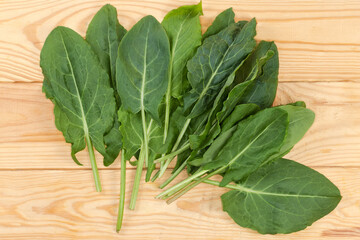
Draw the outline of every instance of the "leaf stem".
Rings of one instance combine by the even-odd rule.
[[[167,198],[175,193],[192,181],[192,180],[202,176],[203,174],[207,173],[208,170],[200,170],[202,171],[198,171],[191,176],[175,185],[172,187],[168,189],[156,196],[156,198],[166,199]]]
[[[94,178],[96,191],[99,192],[103,191],[102,190],[100,179],[99,175],[96,161],[94,151],[93,145],[91,140],[89,136],[87,135],[85,135],[85,138],[89,154],[91,166]]]
[[[118,216],[117,220],[116,231],[119,232],[121,228],[122,224],[123,216],[124,212],[125,198],[126,178],[126,161],[124,151],[123,149],[121,152],[121,172],[120,191],[120,195],[118,212]]]
[[[167,198],[172,197],[166,202],[169,204],[176,200],[186,193],[190,190],[209,178],[219,173],[220,173],[227,168],[227,165],[226,165],[212,172],[201,178],[197,178],[197,180],[196,181],[181,189],[176,192],[172,192],[172,193],[167,195]]]
[[[132,210],[134,210],[135,209],[136,201],[139,189],[140,182],[143,168],[145,157],[145,152],[143,147],[142,145],[140,152],[138,163],[136,171],[132,193],[130,201],[130,206],[128,207]]]
[[[170,119],[170,115],[171,97],[172,79],[172,65],[173,59],[171,59],[169,66],[169,74],[167,90],[165,98],[165,116],[164,129],[163,140],[163,144],[165,144],[167,138],[169,125]],[[173,58],[173,53],[172,56],[171,58]]]
[[[191,121],[191,118],[188,118],[183,126],[182,130],[181,130],[175,143],[172,150],[173,151],[177,149],[187,129]]]
[[[171,153],[161,157],[153,161],[155,162],[153,163],[164,162],[165,160],[172,159],[177,155],[183,152],[188,149],[189,149],[190,145],[191,144],[187,143],[184,145],[179,149],[173,152],[171,152]]]
[[[176,151],[187,129],[190,123],[191,119],[192,118],[188,118],[184,124],[182,129],[179,134],[177,139],[171,151],[172,152]],[[170,163],[172,161],[173,157],[172,158],[168,158],[163,166],[161,166],[159,176],[160,178],[165,172],[165,171]]]
[[[215,186],[220,186],[220,182],[214,180],[206,179],[202,181],[204,182],[202,183],[204,183]],[[233,184],[228,184],[224,186],[224,188],[228,188],[233,190],[237,190],[244,191],[244,188],[242,188]]]
[[[160,186],[161,190],[162,189],[165,187],[172,181],[176,178],[185,167],[187,163],[187,160],[191,157],[188,157],[182,164],[179,168],[177,168],[175,172],[163,183]]]

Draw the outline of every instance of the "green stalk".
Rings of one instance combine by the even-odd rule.
[[[152,182],[154,182],[159,176],[160,171],[159,169],[151,179]]]
[[[187,129],[190,123],[191,119],[187,119],[187,120],[184,125],[171,151],[172,152],[176,151]],[[160,170],[159,178],[160,177],[165,173],[165,171],[172,160],[174,158],[168,158],[165,163],[163,167]]]
[[[165,116],[164,129],[163,140],[163,144],[165,144],[167,138],[169,125],[170,119],[170,115],[171,97],[172,79],[172,67],[173,57],[173,53],[172,51],[169,67],[169,74],[167,90],[165,98]]]
[[[177,155],[185,151],[190,148],[190,145],[191,144],[187,143],[185,144],[179,149],[170,153],[170,154],[165,155],[155,160],[154,159],[154,163],[162,162],[166,161],[164,160],[172,159]]]
[[[119,203],[118,216],[117,220],[116,231],[119,232],[121,228],[122,224],[124,211],[125,199],[126,178],[126,161],[124,152],[126,151],[122,150],[121,153],[121,172],[120,191],[120,196]]]
[[[87,135],[86,134],[85,138],[89,154],[91,166],[94,178],[96,190],[97,192],[101,192],[102,190],[101,184],[97,167],[97,165],[95,157],[93,145],[91,140],[89,136]]]
[[[136,201],[139,189],[140,182],[143,168],[145,157],[145,150],[142,145],[140,152],[138,163],[136,171],[132,193],[130,201],[130,206],[128,207],[132,210],[134,210],[135,209]]]
[[[227,168],[227,165],[226,165],[208,174],[202,178],[197,178],[197,180],[187,186],[185,186],[181,189],[176,192],[172,192],[172,193],[167,195],[167,198],[172,197],[166,202],[169,204],[176,200],[186,193],[190,190],[209,178],[219,173],[220,173]]]
[[[163,189],[165,187],[172,181],[176,178],[185,167],[187,163],[187,162],[190,157],[188,157],[182,164],[165,182],[160,185],[160,188]]]
[[[188,185],[188,183],[192,182],[192,180],[202,176],[203,174],[207,173],[208,170],[200,170],[202,171],[198,171],[191,176],[175,185],[172,187],[168,189],[156,196],[156,198],[158,198],[165,199],[174,194],[181,189],[187,185]]]
[[[229,188],[229,189],[242,191],[246,190],[246,189],[236,185],[232,184],[228,184],[223,187],[225,188]],[[220,182],[214,180],[206,179],[207,180],[203,180],[203,184],[204,183],[215,186],[220,186]]]
[[[142,145],[141,146],[140,154],[136,171],[136,173],[134,181],[133,189],[130,202],[130,209],[133,210],[135,209],[136,201],[139,189],[140,182],[143,168],[144,162],[147,163],[148,161],[148,136],[146,123],[145,112],[144,108],[142,106],[141,111],[142,123],[144,140]]]

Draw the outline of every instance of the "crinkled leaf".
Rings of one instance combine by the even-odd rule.
[[[189,86],[186,76],[187,69],[186,68],[186,63],[190,57],[194,55],[196,49],[201,43],[201,26],[199,16],[202,15],[202,7],[201,2],[196,5],[182,6],[169,12],[164,18],[162,22],[162,25],[167,33],[170,41],[171,56],[170,60],[171,70],[171,81],[169,81],[171,92],[171,96],[181,100],[184,91]]]
[[[299,231],[309,226],[314,222],[331,212],[338,204],[341,199],[340,191],[336,186],[323,175],[312,169],[290,160],[283,159],[279,159],[260,168],[253,172],[245,179],[234,186],[236,190],[232,190],[226,193],[221,196],[223,210],[227,212],[234,221],[241,226],[253,229],[263,234],[275,234],[280,233],[284,234]]]
[[[234,20],[235,14],[232,9],[233,8],[229,8],[225,10],[218,15],[213,22],[212,25],[211,24],[203,35],[203,39],[204,39],[212,35],[214,35],[235,22]]]
[[[135,114],[141,111],[147,111],[154,119],[160,123],[158,112],[159,105],[166,91],[168,80],[170,55],[169,42],[165,31],[157,20],[152,16],[146,16],[134,25],[124,37],[119,46],[116,64],[116,71],[117,89],[121,99],[124,109],[130,111]]]
[[[43,86],[43,90],[55,105],[55,114],[56,124],[59,130],[63,132],[66,141],[72,144],[72,158],[78,163],[75,154],[85,148],[85,137],[90,138],[96,150],[100,152],[104,157],[107,156],[104,141],[104,136],[112,126],[115,109],[115,101],[108,76],[106,72],[101,66],[97,58],[91,48],[80,35],[68,28],[64,27],[57,27],[50,33],[45,42],[40,55],[40,64],[45,78]]]
[[[193,89],[185,96],[184,102],[185,110],[187,110],[191,107],[193,107],[188,117],[191,118],[198,116],[207,110],[213,104],[218,92],[224,85],[228,78],[243,62],[256,45],[254,38],[256,31],[255,32],[256,23],[255,18],[242,27],[237,24],[233,24],[223,30],[217,34],[209,37],[205,39],[203,44],[198,48],[194,57],[188,61],[187,65],[188,71],[188,79]]]

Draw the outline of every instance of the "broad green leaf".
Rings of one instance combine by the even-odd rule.
[[[294,146],[298,141],[300,141],[311,126],[313,124],[315,116],[314,112],[310,110],[303,107],[303,102],[298,102],[290,104],[275,107],[283,110],[288,113],[289,120],[289,124],[288,128],[287,133],[282,146],[279,152],[274,155],[265,162],[264,161],[263,165],[271,161],[282,157],[286,155]]]
[[[242,103],[246,103],[247,92],[248,88],[252,88],[253,82],[262,72],[262,68],[267,61],[272,57],[274,53],[272,51],[264,52],[264,56],[259,54],[255,64],[251,66],[245,78],[244,77],[245,81],[234,86],[233,82],[235,75],[234,73],[230,75],[226,83],[220,91],[217,96],[214,102],[213,107],[208,117],[207,123],[201,134],[197,135],[191,135],[190,138],[191,147],[194,149],[202,147],[206,147],[207,145],[211,144],[212,140],[221,132],[220,125],[226,118],[234,109],[237,104]],[[241,68],[243,66],[238,66]]]
[[[262,234],[276,234],[280,233],[284,234],[299,231],[309,226],[314,222],[331,212],[338,204],[341,199],[340,191],[336,186],[323,175],[312,169],[290,160],[283,159],[279,159],[260,168],[253,172],[246,178],[235,185],[231,184],[232,190],[222,195],[221,198],[224,211],[228,213],[233,220],[242,227],[250,228],[255,230]]]
[[[116,65],[117,52],[119,44],[126,32],[125,28],[118,23],[116,8],[108,4],[100,9],[93,18],[88,27],[86,34],[86,40],[90,45],[98,57],[103,68],[107,71],[110,78],[111,87],[116,90],[116,83],[115,69]],[[119,124],[115,112],[114,120],[114,124],[110,131],[103,137],[106,145],[106,150],[109,156],[104,159],[104,166],[110,166],[116,158],[118,156],[122,146],[121,138],[122,138],[119,128]],[[117,103],[117,110],[120,106],[120,98],[117,91],[114,91],[114,95]]]
[[[189,84],[188,83],[186,77],[186,63],[190,57],[194,55],[196,49],[201,43],[201,26],[199,16],[202,15],[202,7],[201,2],[196,5],[182,6],[169,12],[164,18],[161,24],[164,28],[169,38],[170,42],[171,55],[170,60],[171,78],[168,89],[171,90],[171,96],[176,98],[181,99],[184,92]]]
[[[237,125],[237,129],[218,154],[210,163],[206,164],[203,168],[208,170],[215,169],[225,166],[229,166],[225,174],[222,183],[222,185],[232,181],[240,180],[241,179],[259,167],[262,163],[266,162],[269,158],[279,152],[285,138],[288,126],[288,115],[286,111],[274,108],[270,108],[261,111],[253,115],[242,121]]]
[[[235,14],[232,9],[233,8],[229,8],[220,13],[215,19],[212,24],[212,26],[211,24],[203,35],[203,39],[204,39],[212,35],[214,35],[235,22],[234,20]]]
[[[256,44],[254,40],[256,23],[255,18],[242,27],[237,24],[233,24],[223,30],[217,34],[209,37],[205,39],[203,44],[198,48],[194,57],[188,61],[187,65],[188,71],[188,79],[193,89],[190,93],[185,96],[185,109],[188,109],[194,105],[188,117],[191,118],[198,116],[213,104],[218,92],[224,85],[228,78],[243,62],[246,58],[248,54],[252,51]]]
[[[115,73],[117,53],[119,44],[122,39],[127,31],[118,21],[116,8],[109,4],[106,4],[97,12],[91,21],[88,27],[86,34],[86,40],[91,46],[93,50],[97,55],[103,68],[107,71],[111,81],[111,86],[116,90],[116,77]],[[118,103],[119,105],[119,96],[115,94]]]
[[[116,64],[116,71],[117,89],[121,99],[124,109],[130,111],[135,114],[141,111],[147,112],[156,120],[160,122],[158,114],[158,107],[166,91],[168,80],[170,55],[169,42],[166,33],[159,22],[152,16],[146,16],[134,25],[124,37],[119,46],[118,52],[118,56]]]
[[[240,83],[248,80],[251,75],[255,65],[259,65],[259,59],[263,59],[266,60],[261,70],[261,75],[257,76],[252,82],[252,84],[247,90],[245,94],[242,99],[242,103],[254,103],[258,105],[262,108],[270,107],[273,103],[276,93],[278,81],[278,74],[279,66],[278,53],[276,45],[272,42],[261,41],[258,45],[255,50],[246,60],[242,67],[236,72],[236,76],[234,84]]]
[[[85,139],[90,139],[96,150],[100,152],[104,157],[107,156],[104,141],[104,135],[112,128],[115,109],[115,101],[108,76],[106,72],[100,65],[99,61],[89,45],[85,41],[82,37],[72,30],[65,27],[57,27],[50,33],[45,42],[40,57],[40,64],[45,78],[43,86],[43,90],[55,105],[55,114],[56,124],[59,130],[63,132],[66,141],[72,144],[72,157],[78,163],[75,154],[85,148]]]

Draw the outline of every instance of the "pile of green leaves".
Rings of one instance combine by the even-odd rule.
[[[71,143],[73,161],[81,165],[75,155],[87,146],[97,191],[102,191],[93,148],[103,155],[105,167],[112,164],[121,150],[121,189],[117,230],[120,230],[123,216],[125,194],[126,160],[137,167],[129,209],[134,209],[141,179],[142,171],[146,167],[145,181],[154,181],[162,176],[173,159],[178,156],[172,175],[159,186],[164,189],[185,168],[189,177],[169,188],[156,197],[172,202],[200,183],[213,185],[229,189],[221,198],[224,210],[241,226],[251,228],[263,234],[287,233],[302,230],[330,212],[337,206],[341,198],[338,188],[318,172],[298,163],[283,158],[304,135],[314,122],[314,113],[306,107],[303,101],[272,107],[277,90],[279,65],[277,48],[274,42],[261,41],[257,43],[254,38],[256,34],[256,20],[235,22],[233,9],[228,9],[218,15],[206,32],[202,34],[199,17],[203,14],[200,4],[180,7],[169,12],[160,24],[153,16],[145,16],[128,31],[118,22],[116,9],[110,5],[103,6],[89,24],[85,39],[69,28],[57,27],[48,36],[41,52],[41,65],[44,76],[43,90],[48,98],[53,102],[56,126],[64,135],[66,142]],[[209,179],[215,175],[223,176],[220,182]]]

